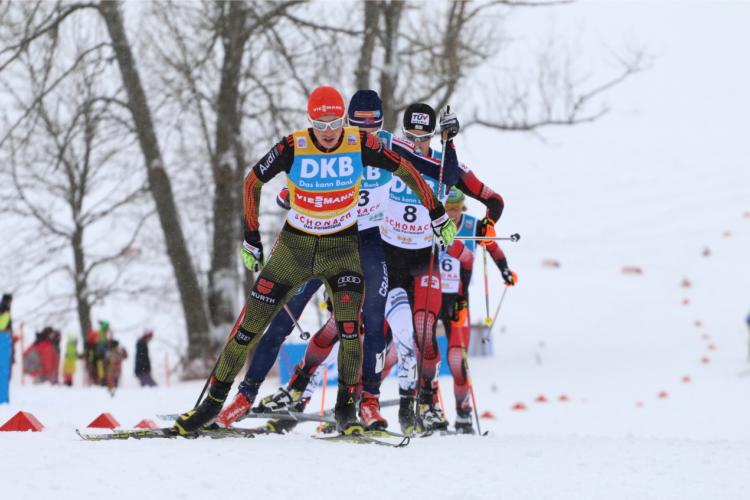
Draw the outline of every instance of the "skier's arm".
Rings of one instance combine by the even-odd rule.
[[[478,179],[474,173],[466,166],[461,163],[461,176],[456,186],[468,196],[484,204],[486,208],[486,218],[490,219],[493,223],[497,222],[501,216],[504,208],[504,201],[502,197],[491,189]]]
[[[384,147],[377,137],[360,131],[362,144],[362,157],[363,163],[370,166],[387,170],[398,176],[420,199],[422,203],[428,210],[433,220],[444,214],[444,209],[437,199],[431,189],[411,162],[402,157],[398,153]]]
[[[243,200],[246,232],[258,231],[259,226],[258,217],[258,206],[263,185],[268,182],[279,173],[288,171],[293,163],[294,155],[292,135],[286,137],[272,147],[270,151],[253,166],[245,179]]]
[[[513,286],[517,280],[517,276],[514,272],[510,270],[506,257],[503,251],[495,241],[491,241],[489,244],[485,245],[486,251],[488,251],[493,260],[500,271],[501,274],[506,285]]]
[[[440,172],[441,162],[436,159],[419,155],[415,152],[414,144],[402,138],[397,137],[393,137],[391,144],[393,150],[401,156],[413,164],[416,169],[423,175],[428,176],[436,180],[440,180]],[[456,152],[452,142],[453,141],[449,141],[445,153],[445,160],[443,164],[443,175],[442,180],[445,185],[452,186],[458,182],[460,170]]]

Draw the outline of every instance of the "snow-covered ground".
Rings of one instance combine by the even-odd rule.
[[[750,68],[745,64],[750,8],[741,4],[653,3],[585,4],[557,9],[561,25],[582,23],[608,34],[625,32],[628,24],[656,53],[655,67],[614,92],[610,100],[613,112],[597,124],[548,133],[546,143],[525,137],[471,129],[458,141],[465,160],[506,197],[507,210],[497,232],[521,232],[521,242],[505,246],[511,265],[520,274],[520,285],[509,291],[494,336],[496,357],[471,360],[480,411],[490,410],[497,419],[481,421],[489,436],[416,439],[405,449],[325,443],[310,439],[314,424],[302,425],[290,436],[263,436],[250,440],[83,442],[72,432],[108,410],[127,428],[143,418],[190,408],[202,384],[173,384],[171,388],[138,389],[129,373],[124,387],[112,398],[104,390],[21,386],[14,380],[11,405],[0,405],[0,424],[19,410],[31,411],[46,427],[43,433],[0,433],[0,474],[4,498],[344,498],[403,498],[698,499],[746,499],[750,464],[750,422],[748,332],[744,319],[750,309],[750,151],[746,120],[750,113]],[[472,289],[474,316],[483,314],[481,279]],[[453,403],[450,379],[441,380],[449,409]],[[396,395],[392,379],[382,388],[385,399]],[[623,266],[639,266],[642,275],[622,274]],[[560,269],[541,267],[545,258],[560,261]],[[492,287],[492,308],[497,304],[501,288]],[[396,424],[394,408],[385,413]],[[520,401],[527,410],[511,410]],[[685,277],[693,286],[680,286]],[[489,269],[496,284],[497,270]]]

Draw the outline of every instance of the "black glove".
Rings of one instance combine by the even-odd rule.
[[[450,112],[450,106],[448,106],[445,111],[441,113],[439,123],[441,134],[444,140],[448,141],[455,137],[459,133],[460,125],[457,116],[453,113]]]

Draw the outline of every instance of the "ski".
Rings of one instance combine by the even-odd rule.
[[[331,442],[342,442],[356,444],[370,444],[395,448],[402,448],[408,446],[410,439],[408,436],[403,437],[400,442],[390,442],[371,436],[367,434],[368,430],[363,434],[341,434],[333,436],[317,436],[313,435],[312,437],[317,440]]]
[[[286,410],[272,413],[254,412],[252,411],[240,417],[236,421],[240,421],[247,418],[282,418],[291,414],[298,415],[305,415],[299,418],[294,418],[294,420],[301,421],[314,421],[333,422],[333,419],[325,420],[319,420],[322,415],[315,413],[300,413],[290,412]],[[176,421],[180,414],[156,414],[156,417],[161,420],[168,421]],[[399,404],[399,399],[390,399],[381,402],[380,404],[381,408],[386,407],[395,406]],[[332,417],[335,409],[331,408],[324,411],[323,417]],[[311,417],[317,417],[315,419]]]
[[[88,434],[76,429],[76,434],[84,440],[89,441],[120,440],[134,439],[138,440],[143,439],[152,439],[165,438],[169,439],[181,437],[189,439],[194,439],[200,437],[208,437],[213,439],[230,438],[253,438],[257,435],[269,434],[261,429],[223,428],[204,429],[185,435],[179,434],[174,428],[168,427],[153,429],[143,429],[116,431],[106,434]]]

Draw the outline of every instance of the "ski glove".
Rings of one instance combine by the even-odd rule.
[[[445,250],[452,242],[457,232],[457,228],[455,224],[444,211],[443,214],[437,218],[433,219],[431,223],[434,235],[437,237],[439,246],[441,250]]]
[[[460,297],[454,304],[454,308],[451,320],[454,325],[458,327],[462,327],[468,325],[468,302],[466,298]]]
[[[479,236],[485,237],[492,238],[496,237],[496,232],[494,226],[495,222],[491,219],[485,216],[479,223],[477,227],[476,234]],[[479,245],[486,247],[494,242],[492,240],[481,240]]]
[[[259,272],[263,259],[263,249],[258,231],[246,231],[244,240],[240,251],[243,263],[248,270],[255,272]]]
[[[443,139],[447,141],[452,139],[458,134],[460,127],[458,119],[455,114],[450,112],[450,106],[446,110],[441,113],[439,121],[440,129]]]
[[[500,269],[501,274],[506,286],[515,286],[518,280],[517,274],[510,270],[507,266]]]

